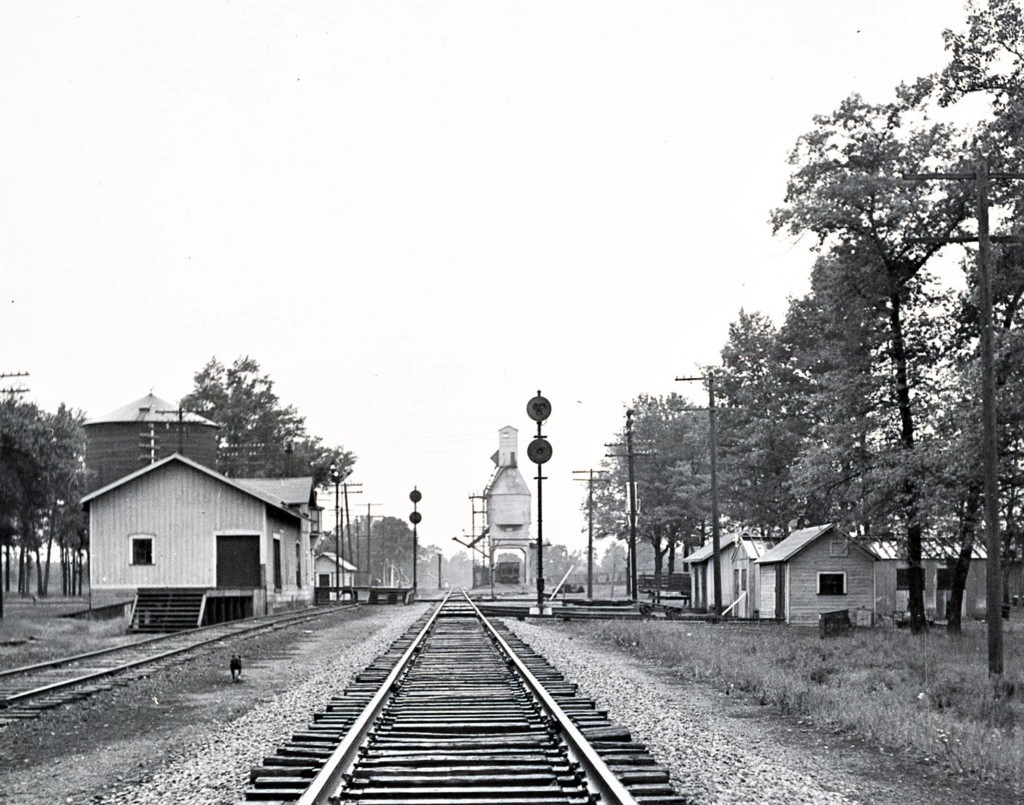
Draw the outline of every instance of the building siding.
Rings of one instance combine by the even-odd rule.
[[[134,590],[140,587],[216,587],[217,534],[254,535],[259,538],[261,581],[268,592],[270,605],[289,605],[313,599],[308,553],[300,521],[273,509],[263,501],[186,464],[171,462],[113,489],[90,501],[91,579],[94,590]],[[131,538],[136,535],[153,538],[153,563],[148,565],[132,565]],[[274,593],[271,566],[274,536],[281,540],[281,592]],[[296,587],[296,561],[300,571],[301,589]]]
[[[761,618],[775,619],[781,614],[776,612],[776,563],[767,565],[758,565],[756,573],[759,579],[758,587],[759,591],[759,612]]]
[[[788,622],[793,623],[818,624],[820,613],[839,610],[865,608],[874,612],[874,560],[851,543],[847,557],[830,557],[829,544],[836,537],[834,532],[828,532],[789,560],[788,609]],[[818,595],[818,573],[846,573],[846,595]],[[772,572],[775,567],[768,565]]]
[[[906,562],[901,560],[884,560],[879,563],[877,578],[878,596],[877,609],[879,613],[902,612],[907,610],[909,595],[908,590],[897,590],[897,568],[906,568]],[[964,592],[962,617],[984,618],[986,611],[986,586],[987,566],[984,560],[975,559],[971,563]],[[946,606],[951,591],[937,589],[937,570],[946,566],[942,560],[927,559],[922,562],[925,572],[924,600],[926,612],[931,618],[946,619]]]

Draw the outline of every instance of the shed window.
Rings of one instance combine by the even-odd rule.
[[[897,590],[910,590],[910,568],[896,568],[896,574]],[[925,576],[923,568],[917,568],[921,576],[922,589],[926,589]]]
[[[131,565],[153,565],[153,538],[148,537],[131,537]]]
[[[936,569],[936,590],[951,590],[953,586],[954,568],[940,568],[942,567]]]
[[[829,556],[833,558],[846,558],[849,554],[849,544],[847,540],[843,539],[834,539],[829,541]]]
[[[818,574],[818,595],[846,595],[846,574],[842,572],[834,573],[823,572]]]

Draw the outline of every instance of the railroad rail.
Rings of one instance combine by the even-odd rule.
[[[312,722],[251,772],[244,802],[317,804],[338,803],[432,805],[548,805],[612,803],[620,804],[681,805],[686,801],[672,790],[667,771],[656,765],[644,747],[634,742],[628,731],[609,722],[606,714],[502,625],[489,622],[468,597],[449,595],[313,718]]]
[[[15,721],[33,718],[43,711],[82,699],[132,679],[131,672],[151,673],[154,667],[181,659],[185,653],[222,641],[293,626],[351,606],[291,611],[263,617],[239,620],[160,635],[107,648],[0,671],[0,727]]]

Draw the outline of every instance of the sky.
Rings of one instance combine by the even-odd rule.
[[[599,467],[637,395],[683,393],[700,400],[700,385],[675,381],[714,363],[741,308],[781,320],[790,298],[806,294],[812,258],[806,241],[773,236],[768,215],[783,202],[795,141],[851,92],[884,103],[896,85],[944,66],[942,30],[964,28],[961,0],[807,0],[448,2],[180,2],[0,0],[0,373],[26,372],[23,398],[53,411],[61,402],[96,417],[150,393],[176,403],[192,389],[194,375],[213,357],[226,364],[249,355],[274,382],[281,404],[296,406],[310,433],[357,454],[350,499],[353,511],[408,518],[412,487],[421,491],[419,540],[452,553],[473,530],[473,502],[491,476],[500,427],[518,428],[521,455],[538,431],[525,406],[540,391],[553,409],[542,429],[554,452],[543,468],[544,540],[582,549],[586,540],[585,493],[573,472]],[[522,474],[535,491],[536,465],[521,461]]]

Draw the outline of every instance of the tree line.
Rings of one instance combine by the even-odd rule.
[[[0,589],[10,594],[13,568],[17,567],[17,593],[47,596],[51,588],[51,559],[55,551],[59,557],[62,595],[81,595],[83,590],[83,572],[89,543],[86,517],[78,502],[90,487],[86,462],[85,414],[62,403],[54,414],[21,400],[16,392],[0,397],[0,545],[3,551],[4,565]],[[194,389],[181,400],[181,409],[200,414],[220,424],[215,470],[230,477],[263,477],[312,476],[317,487],[327,483],[332,463],[344,470],[352,469],[358,458],[342,446],[329,446],[306,430],[305,420],[294,406],[281,404],[271,381],[253,358],[244,355],[227,367],[214,357],[194,375]],[[3,598],[0,594],[0,618]]]
[[[984,525],[984,487],[982,475],[980,325],[975,184],[969,180],[933,182],[906,178],[919,173],[973,175],[981,158],[993,174],[1021,171],[1024,142],[1024,16],[1013,0],[968,2],[964,30],[944,32],[948,63],[942,71],[899,85],[885,103],[871,103],[855,93],[813,120],[813,128],[798,139],[789,159],[792,169],[783,201],[769,216],[775,233],[812,240],[816,247],[808,294],[791,300],[780,325],[759,312],[741,310],[730,328],[717,365],[703,368],[715,389],[718,478],[723,526],[768,535],[785,535],[794,521],[837,522],[858,539],[898,539],[909,569],[911,628],[924,629],[922,550],[932,540],[946,545],[955,557],[950,629],[956,631],[970,556]],[[632,402],[640,537],[653,548],[656,569],[707,537],[710,517],[710,419],[707,404],[674,394],[665,396],[640,395]],[[991,264],[999,476],[999,514],[1003,563],[1021,560],[1024,495],[1024,339],[1021,304],[1024,299],[1024,247],[1019,242],[994,243]],[[597,495],[600,533],[624,536],[626,457],[621,449],[604,466],[606,481]],[[990,214],[1003,236],[1024,236],[1024,179],[991,183]],[[974,109],[985,110],[967,125],[950,122]],[[960,279],[955,283],[941,277],[950,268]]]

